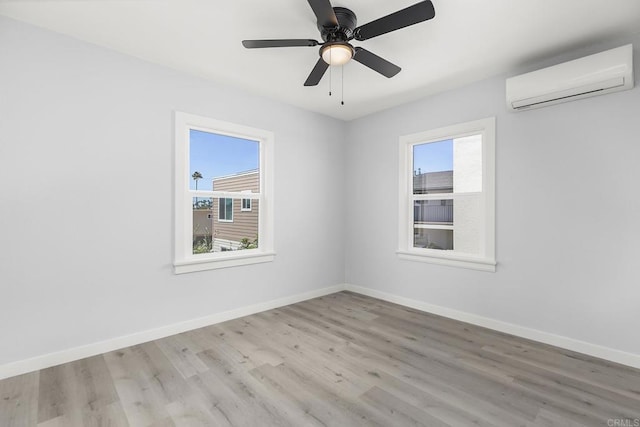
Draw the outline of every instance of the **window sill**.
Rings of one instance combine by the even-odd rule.
[[[261,263],[272,262],[275,257],[275,252],[257,252],[253,253],[239,254],[235,253],[229,254],[222,253],[214,258],[196,259],[174,262],[174,273],[179,274],[195,272],[209,270],[232,267],[246,265]]]
[[[424,262],[429,263],[454,267],[458,267],[482,271],[492,272],[496,272],[496,261],[489,259],[469,256],[449,254],[430,254],[398,250],[397,253],[399,258],[404,260]]]

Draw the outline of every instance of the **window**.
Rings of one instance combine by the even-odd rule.
[[[241,211],[245,212],[250,211],[251,211],[251,199],[242,199],[242,204]]]
[[[175,120],[176,138],[175,227],[175,251],[174,268],[176,273],[182,273],[272,261],[274,257],[273,244],[273,192],[272,175],[274,134],[270,132],[176,111]]]
[[[495,219],[494,210],[495,174],[494,170],[495,152],[495,118],[480,120],[401,137],[400,142],[399,248],[398,252],[399,258],[495,272]]]
[[[219,211],[218,216],[219,221],[228,222],[233,222],[233,198],[219,198],[219,202],[218,207]]]

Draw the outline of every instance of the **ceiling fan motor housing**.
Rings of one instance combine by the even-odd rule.
[[[357,26],[357,19],[355,13],[349,9],[342,7],[333,7],[338,23],[338,27],[325,27],[318,23],[318,28],[321,33],[322,39],[326,42],[345,42],[352,39],[354,36],[354,31]]]

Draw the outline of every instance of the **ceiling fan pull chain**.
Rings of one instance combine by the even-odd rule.
[[[329,96],[332,96],[332,67],[329,66]],[[331,62],[331,51],[329,51],[330,61],[328,62]]]
[[[341,105],[344,105],[344,65],[342,65],[341,68]]]

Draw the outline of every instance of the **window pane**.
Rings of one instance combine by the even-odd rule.
[[[233,210],[234,200],[230,198],[218,198],[218,219],[224,221],[233,221]]]
[[[457,252],[477,255],[481,255],[483,234],[484,212],[483,201],[481,193],[474,193],[472,194],[466,194],[457,196],[455,202],[455,210],[454,215],[456,219],[455,226],[455,234],[454,245]]]
[[[233,220],[233,200],[231,199],[225,199],[225,218],[228,220]]]
[[[435,142],[413,145],[413,194],[419,194],[446,193],[453,193],[453,174],[454,162],[453,139]]]
[[[189,144],[189,181],[191,190],[222,191],[246,191],[259,192],[259,142],[191,129]]]
[[[259,204],[259,200],[252,200],[252,211],[241,211],[241,203],[242,199],[219,199],[223,201],[229,208],[223,210],[233,215],[233,222],[215,220],[213,224],[213,251],[218,252],[249,249],[254,249],[258,247]],[[218,199],[213,202],[218,203]],[[227,211],[232,208],[232,212]],[[233,203],[226,203],[228,201]]]
[[[449,199],[443,199],[439,200],[418,200],[414,201],[414,224],[421,225],[431,224],[448,225],[453,225],[454,211],[453,204],[453,200]]]
[[[445,250],[453,250],[453,237],[454,233],[453,230],[437,229],[433,229],[414,227],[414,248],[423,248]]]
[[[482,135],[473,135],[466,137],[453,139],[453,171],[454,193],[482,192]]]
[[[212,208],[213,206],[213,199],[209,198],[193,198],[192,208],[193,214],[193,227],[192,242],[193,254],[197,254],[208,253],[212,250],[213,230],[214,217]]]

